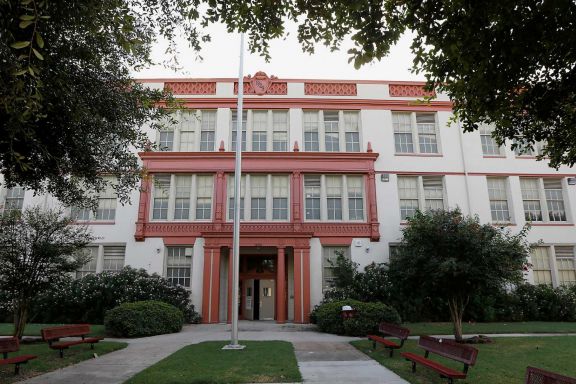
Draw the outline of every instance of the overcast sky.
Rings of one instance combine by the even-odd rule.
[[[416,75],[410,72],[412,57],[409,48],[411,41],[409,36],[404,36],[391,51],[390,55],[379,62],[368,64],[357,70],[348,61],[347,50],[353,46],[350,41],[344,42],[341,51],[331,52],[323,46],[318,46],[315,55],[304,54],[294,32],[295,28],[290,26],[291,34],[284,39],[271,42],[271,61],[266,63],[264,59],[256,54],[250,54],[246,48],[244,59],[244,75],[253,74],[260,70],[280,78],[344,79],[393,80],[424,80],[423,75]],[[205,77],[238,77],[240,34],[229,34],[222,25],[212,25],[208,31],[213,41],[204,44],[201,54],[204,60],[200,62],[195,60],[195,56],[192,50],[181,49],[179,60],[185,71],[175,72],[159,65],[134,73],[134,77],[139,78]],[[154,48],[154,56],[157,61],[161,61],[166,45],[159,42]],[[185,46],[183,41],[181,47]]]

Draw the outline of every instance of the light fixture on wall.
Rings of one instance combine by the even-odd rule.
[[[568,185],[576,185],[576,177],[571,177],[567,179]]]
[[[381,176],[381,182],[389,182],[389,174],[387,173],[382,173]]]

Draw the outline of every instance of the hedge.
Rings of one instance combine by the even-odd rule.
[[[142,301],[131,303],[125,303],[111,310],[107,311],[104,322],[107,332],[113,336],[122,337],[140,337],[179,332],[182,328],[184,320],[182,312],[177,308],[171,305],[157,301]]]

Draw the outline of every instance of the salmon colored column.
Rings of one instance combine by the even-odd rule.
[[[281,324],[286,322],[286,280],[285,257],[285,247],[278,247],[277,252],[278,250],[277,264],[276,289],[277,317],[276,322]]]
[[[310,251],[309,247],[300,247],[294,249],[294,320],[295,323],[309,323],[310,305]]]
[[[219,323],[219,307],[220,285],[220,247],[204,247],[204,270],[203,293],[202,311],[203,323]]]
[[[231,255],[232,250],[230,250],[228,258],[229,258],[228,275],[228,285],[227,283],[228,291],[228,296],[227,294],[228,300],[227,323],[231,324],[232,314],[232,298],[233,292],[232,292],[233,270],[233,260],[232,253]]]

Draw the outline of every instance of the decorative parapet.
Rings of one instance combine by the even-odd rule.
[[[279,81],[276,76],[268,76],[265,72],[259,71],[252,78],[251,74],[244,78],[244,86],[243,93],[249,95],[287,95],[288,91],[287,82]],[[238,82],[234,82],[234,94],[238,94]]]
[[[171,81],[164,83],[164,89],[172,91],[173,94],[178,95],[216,95],[216,82],[185,81]]]
[[[322,82],[305,82],[304,91],[305,95],[333,96],[357,96],[357,87],[355,83]]]
[[[436,95],[434,91],[430,92],[425,90],[423,85],[417,84],[389,84],[389,93],[391,97],[419,97],[434,96]]]

